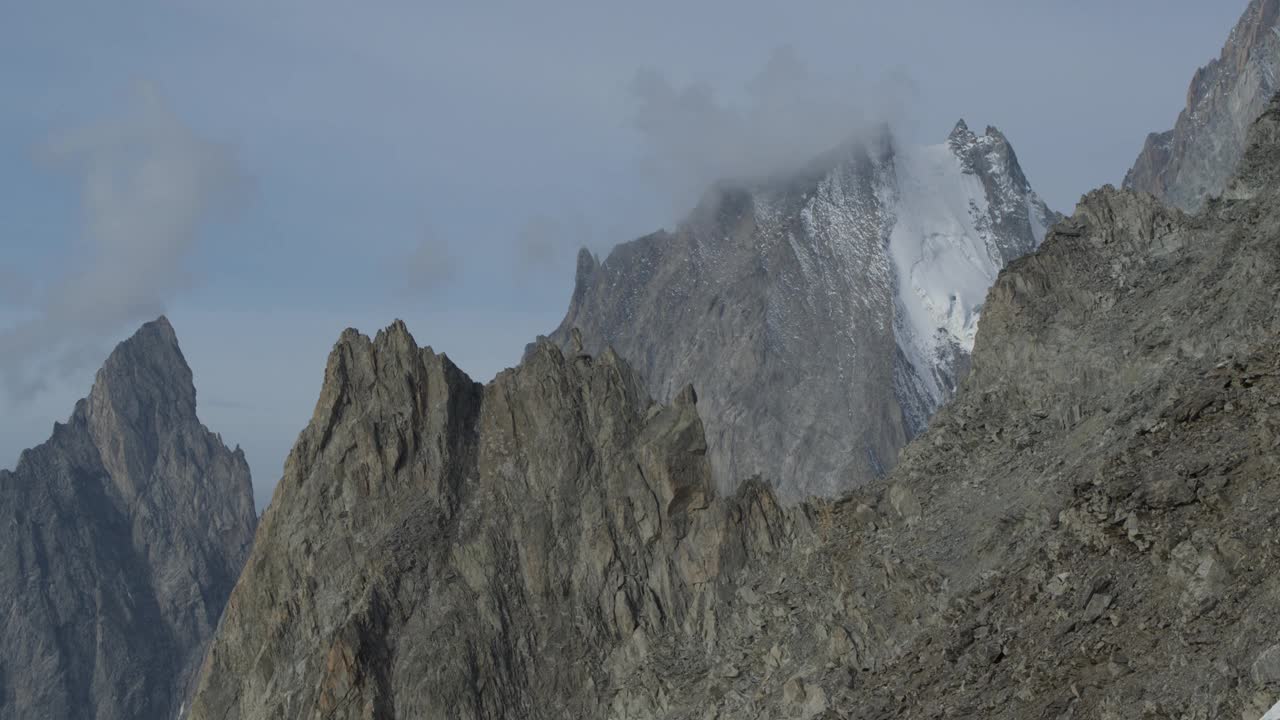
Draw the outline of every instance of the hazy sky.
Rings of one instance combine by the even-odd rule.
[[[1194,69],[1217,54],[1245,0],[906,0],[502,3],[260,1],[67,3],[10,3],[0,27],[0,198],[0,467],[12,467],[21,449],[41,442],[87,390],[110,346],[162,311],[170,315],[195,375],[203,422],[247,451],[261,502],[270,495],[288,449],[311,414],[328,349],[346,325],[370,331],[403,317],[419,341],[446,352],[479,381],[516,362],[525,343],[557,325],[571,291],[574,250],[583,244],[599,250],[674,222],[712,176],[761,170],[805,155],[869,120],[887,116],[913,142],[940,142],[960,116],[976,128],[997,124],[1011,140],[1032,183],[1054,208],[1068,213],[1082,192],[1122,178],[1148,132],[1172,125]]]

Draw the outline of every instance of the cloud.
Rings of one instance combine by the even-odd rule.
[[[423,233],[417,245],[404,260],[404,264],[401,270],[404,276],[405,288],[408,292],[415,294],[430,294],[452,283],[456,278],[460,268],[458,259],[449,242],[429,227]]]
[[[63,273],[29,297],[29,316],[0,333],[0,375],[5,390],[15,401],[28,398],[57,376],[100,363],[104,346],[165,311],[167,303],[192,285],[195,277],[189,262],[204,229],[236,205],[246,185],[232,148],[201,138],[175,114],[155,86],[139,84],[121,114],[52,138],[38,153],[49,167],[72,177],[81,187],[83,231],[65,260]]]
[[[475,248],[460,247],[430,226],[423,230],[416,245],[407,253],[396,256],[394,273],[401,278],[401,289],[406,295],[421,297],[461,289],[464,282],[475,282],[474,273],[483,273],[488,277],[495,273],[509,272],[513,280],[525,290],[538,285],[550,275],[562,271],[567,263],[571,266],[579,248],[590,244],[592,233],[585,219],[572,213],[557,215],[538,213],[528,217],[497,256],[482,257]]]
[[[841,76],[815,73],[790,46],[775,49],[762,68],[738,91],[725,93],[702,81],[679,86],[655,69],[643,69],[634,76],[630,88],[635,104],[634,125],[641,133],[646,153],[644,164],[654,179],[670,188],[680,202],[697,198],[708,185],[722,179],[754,179],[792,170],[848,140],[872,125],[902,123],[916,88],[903,70],[892,71],[873,84],[862,81],[854,72]]]
[[[556,269],[565,258],[573,258],[580,247],[591,245],[592,233],[585,219],[577,216],[553,217],[542,213],[529,218],[522,227],[516,239],[516,249],[517,271]]]

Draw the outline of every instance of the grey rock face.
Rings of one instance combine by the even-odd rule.
[[[1221,195],[1244,151],[1247,131],[1276,91],[1280,91],[1280,0],[1253,0],[1231,33],[1220,57],[1198,71],[1191,82],[1186,107],[1179,116],[1173,130],[1149,136],[1141,153],[1124,180],[1124,188],[1149,192],[1169,204],[1188,212],[1197,211],[1207,198]]]
[[[614,354],[566,356],[545,342],[482,391],[439,355],[418,349],[399,324],[371,341],[349,332],[334,350],[312,424],[299,440],[204,670],[193,712],[200,718],[832,718],[1258,718],[1280,695],[1275,662],[1280,596],[1280,482],[1280,99],[1261,117],[1232,193],[1193,218],[1140,194],[1106,188],[1086,196],[1074,216],[1056,227],[1036,253],[1011,263],[990,291],[969,377],[889,476],[841,498],[779,510],[761,484],[749,483],[732,499],[714,496],[692,390],[665,408],[646,402],[640,380]]]
[[[657,675],[676,679],[670,697],[686,699],[652,718],[802,718],[818,707],[837,718],[1258,718],[1280,698],[1275,642],[1280,633],[1280,550],[1273,538],[1280,511],[1280,221],[1280,98],[1257,123],[1231,199],[1213,202],[1192,218],[1145,195],[1106,188],[1086,196],[1074,217],[1057,226],[1037,252],[1010,264],[991,290],[968,379],[888,477],[835,502],[813,504],[812,540],[768,555],[742,573],[722,606],[715,645],[650,656]],[[710,678],[728,662],[734,677]]]
[[[242,452],[229,450],[196,419],[193,379],[169,322],[161,317],[118,346],[98,373],[90,395],[78,403],[67,424],[57,424],[49,442],[24,452],[15,471],[0,471],[0,599],[5,611],[0,638],[0,718],[175,718],[191,688],[204,650],[247,555],[256,521],[249,471]]]
[[[473,383],[444,356],[419,347],[398,321],[372,340],[348,330],[332,351],[316,412],[292,452],[211,651],[193,705],[193,718],[538,718],[601,717],[661,706],[662,678],[634,674],[655,646],[677,643],[699,646],[715,636],[715,607],[736,569],[785,540],[789,521],[764,488],[752,483],[731,500],[715,500],[701,425],[690,388],[665,407],[651,404],[635,374],[614,353],[566,355],[549,343],[539,344],[520,367],[504,372],[485,388]],[[617,693],[621,684],[648,682],[651,691],[632,698]]]
[[[568,348],[571,329],[580,328],[588,352],[610,346],[637,368],[654,397],[666,399],[691,382],[706,398],[701,406],[717,488],[729,493],[737,481],[758,474],[768,479],[785,499],[834,494],[882,475],[963,377],[985,291],[1004,263],[1033,249],[1056,217],[1033,193],[1006,138],[993,128],[978,137],[961,122],[945,144],[927,148],[900,148],[886,131],[864,142],[850,143],[790,177],[715,187],[675,233],[661,232],[616,247],[602,264],[583,250],[569,310],[551,339]]]

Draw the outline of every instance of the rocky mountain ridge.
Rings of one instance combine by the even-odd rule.
[[[0,718],[132,719],[177,717],[192,688],[196,670],[248,551],[256,522],[249,471],[242,451],[232,451],[198,422],[191,374],[167,319],[148,323],[113,351],[67,422],[56,424],[50,441],[23,453],[15,471],[0,470],[0,599],[5,627],[0,636]]]
[[[886,128],[850,142],[789,176],[752,183],[721,183],[674,232],[660,232],[616,247],[602,263],[585,250],[580,255],[571,305],[552,339],[567,350],[575,328],[592,354],[610,346],[637,369],[655,398],[668,401],[688,382],[706,397],[703,414],[717,487],[727,493],[743,478],[760,473],[788,499],[835,494],[884,474],[903,445],[921,429],[963,376],[985,292],[1004,263],[1033,249],[1056,217],[1033,192],[1006,137],[992,127],[979,137],[961,121],[944,144],[921,148],[900,145]]]
[[[351,330],[343,334],[330,357],[316,414],[294,448],[209,656],[193,705],[192,718],[359,717],[552,718],[601,716],[622,710],[614,690],[645,655],[648,642],[674,632],[692,638],[712,633],[724,579],[789,535],[787,519],[764,487],[751,483],[730,501],[715,501],[695,394],[688,388],[666,407],[651,403],[636,376],[614,353],[566,355],[549,343],[540,343],[520,367],[503,372],[485,388],[472,382],[444,356],[419,347],[399,321],[371,339]]]
[[[1280,513],[1280,245],[1280,102],[1277,98],[1252,130],[1250,148],[1224,198],[1194,217],[1164,207],[1151,196],[1105,188],[1086,196],[1074,216],[1055,227],[1038,252],[1009,264],[990,292],[970,377],[921,438],[909,445],[892,475],[835,502],[812,505],[812,538],[747,569],[722,607],[715,648],[676,642],[651,655],[631,691],[666,700],[648,718],[876,718],[919,717],[1046,718],[1259,718],[1280,699],[1280,629],[1273,609],[1280,598],[1280,549],[1273,535]]]
[[[1219,58],[1197,71],[1191,82],[1185,107],[1171,131],[1150,134],[1140,155],[1124,180],[1124,188],[1149,192],[1165,202],[1188,212],[1197,211],[1207,199],[1222,194],[1243,153],[1248,129],[1265,108],[1272,95],[1280,90],[1280,0],[1252,0],[1228,39]]]
[[[349,331],[335,347],[313,421],[298,442],[201,677],[195,718],[328,717],[884,718],[899,717],[1070,718],[1258,718],[1280,698],[1280,654],[1274,608],[1279,600],[1280,442],[1280,104],[1278,99],[1252,129],[1250,148],[1224,198],[1191,217],[1144,195],[1107,188],[1090,194],[1035,253],[1010,263],[988,293],[968,379],[889,475],[841,498],[782,510],[759,482],[723,498],[713,488],[696,395],[686,388],[666,407],[647,402],[640,378],[609,350],[596,357],[539,343],[521,365],[482,389],[396,324],[372,341]]]

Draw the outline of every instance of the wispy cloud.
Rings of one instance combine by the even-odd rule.
[[[558,268],[564,258],[572,258],[579,248],[591,245],[592,234],[588,224],[583,218],[576,216],[553,217],[545,214],[539,214],[529,218],[522,227],[516,239],[516,269],[523,272]]]
[[[192,285],[196,274],[188,264],[204,228],[234,206],[246,186],[232,148],[202,138],[178,117],[155,86],[144,84],[135,87],[123,113],[53,138],[38,151],[48,166],[75,179],[81,187],[83,232],[64,264],[64,272],[30,296],[30,317],[0,333],[0,367],[4,390],[15,400],[27,398],[58,375],[100,362],[103,346],[164,311],[168,302]]]
[[[431,294],[453,283],[457,278],[460,267],[457,254],[447,239],[437,233],[430,227],[423,231],[417,244],[403,261],[402,271],[405,289],[410,293],[424,295]]]
[[[699,81],[680,86],[655,69],[644,69],[635,74],[630,89],[635,102],[634,124],[645,140],[647,169],[680,200],[696,197],[710,184],[721,179],[752,179],[792,169],[835,147],[873,124],[900,122],[914,93],[914,85],[903,71],[889,73],[875,82],[866,82],[855,74],[833,75],[815,73],[790,46],[778,47],[743,89],[720,89]]]

